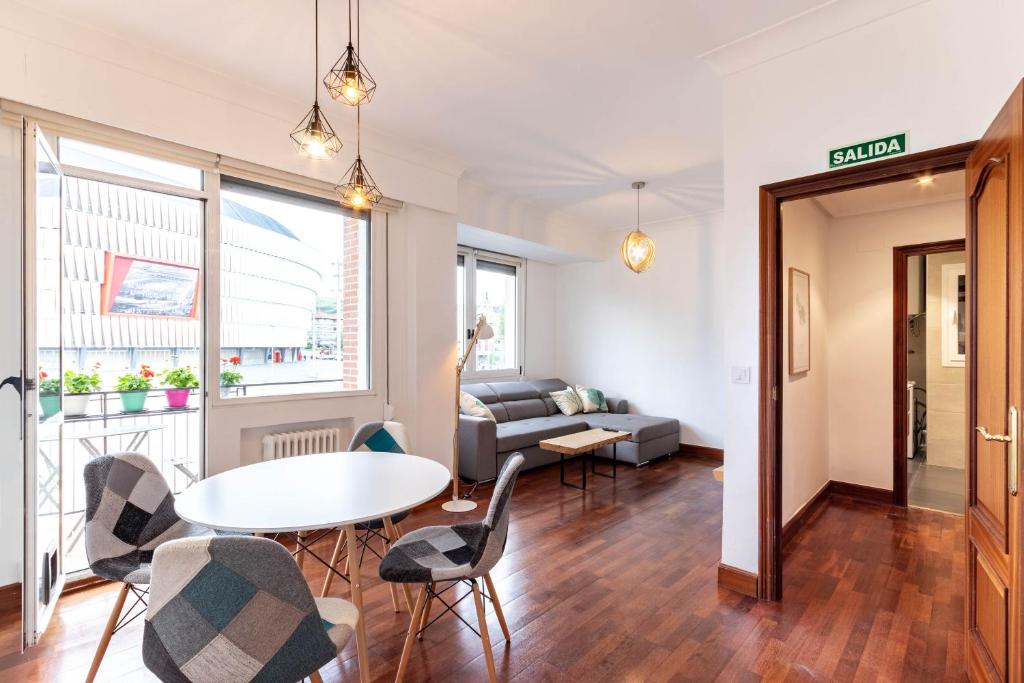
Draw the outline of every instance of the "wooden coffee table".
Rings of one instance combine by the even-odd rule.
[[[631,432],[597,428],[560,437],[540,441],[539,445],[542,449],[559,453],[560,457],[560,480],[562,485],[584,490],[587,486],[586,459],[590,460],[592,474],[615,479],[617,472],[616,443],[631,438]],[[577,457],[581,460],[582,485],[565,482],[565,465],[566,457]],[[596,450],[610,444],[613,450],[611,474],[596,471]]]

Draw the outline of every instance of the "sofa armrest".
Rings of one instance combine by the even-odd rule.
[[[495,467],[496,451],[496,423],[490,419],[470,416],[459,414],[459,464],[460,476],[472,481],[484,481],[496,477]]]
[[[627,399],[605,398],[608,405],[609,412],[617,414],[625,414],[629,412],[629,405]]]

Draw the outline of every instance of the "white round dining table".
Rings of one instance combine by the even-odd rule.
[[[451,481],[449,471],[438,462],[415,455],[359,451],[298,456],[256,463],[223,472],[198,482],[177,496],[174,510],[184,520],[216,530],[264,534],[294,533],[339,528],[346,533],[349,557],[360,556],[355,525],[383,517],[389,535],[397,538],[389,517],[429,501],[443,491]],[[369,681],[359,562],[349,562],[349,580],[352,600],[360,615],[356,630],[357,650],[361,681]],[[301,535],[299,541],[303,550],[333,570],[332,565],[315,555],[303,544]]]

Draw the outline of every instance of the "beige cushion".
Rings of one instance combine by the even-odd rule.
[[[328,635],[338,649],[339,653],[354,633],[359,616],[357,608],[349,601],[339,598],[315,598],[316,606],[322,620],[330,624],[329,628],[325,623]]]
[[[459,402],[460,408],[460,413],[470,416],[484,418],[488,419],[492,421],[496,421],[494,414],[491,411],[482,401],[474,396],[465,392],[460,392]]]
[[[565,390],[550,392],[550,396],[563,415],[570,416],[582,412],[584,407],[576,391],[571,387],[567,386]]]

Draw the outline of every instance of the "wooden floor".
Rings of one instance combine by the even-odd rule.
[[[643,469],[622,468],[617,482],[597,477],[586,494],[559,486],[557,467],[528,472],[520,478],[513,501],[511,530],[506,555],[493,574],[512,633],[512,645],[506,649],[492,613],[490,627],[500,679],[514,682],[587,681],[922,681],[963,680],[963,523],[960,517],[924,510],[901,510],[836,498],[787,548],[784,602],[763,603],[715,587],[721,540],[721,484],[712,478],[713,461],[676,457]],[[0,681],[82,681],[115,590],[105,586],[65,597],[42,644],[23,656],[0,659]],[[407,681],[486,681],[479,639],[451,615],[431,627],[414,651]],[[373,680],[392,680],[407,623],[407,613],[394,614],[387,589],[376,579],[376,560],[367,562],[366,603]],[[141,624],[135,623],[115,636],[99,677],[103,681],[152,680],[141,664]],[[322,671],[325,681],[357,681],[353,643]],[[411,515],[405,530],[457,518],[434,507]],[[320,586],[324,570],[308,561],[305,568],[314,586]],[[459,608],[473,622],[472,598]],[[343,596],[345,589],[336,582],[332,593]]]

